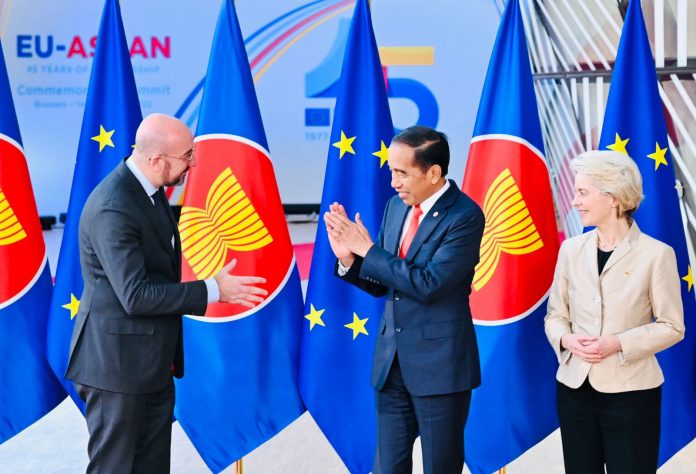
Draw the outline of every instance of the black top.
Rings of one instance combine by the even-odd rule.
[[[597,260],[598,262],[598,269],[600,276],[602,272],[613,251],[614,250],[608,251],[602,251],[602,250],[598,248]]]

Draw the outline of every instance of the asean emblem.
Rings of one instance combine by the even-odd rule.
[[[0,282],[0,309],[11,304],[27,292],[39,276],[45,264],[46,254],[42,231],[39,221],[27,167],[20,145],[8,137],[0,134]]]
[[[270,159],[266,151],[255,143],[245,139],[228,135],[209,135],[196,138],[196,160],[199,164],[190,170],[179,226],[182,246],[182,281],[211,278],[234,258],[238,262],[232,274],[266,277],[267,283],[262,287],[270,293],[262,304],[253,309],[238,305],[216,303],[208,305],[207,318],[196,318],[210,322],[212,317],[219,321],[238,319],[252,314],[269,302],[281,291],[294,266],[294,258],[287,226]]]
[[[224,265],[228,250],[240,252],[254,251],[271,243],[273,239],[245,192],[228,167],[215,180],[208,193],[204,210],[189,206],[183,206],[179,225],[181,236],[183,254],[198,279],[206,279],[216,274]]]
[[[480,251],[480,260],[475,270],[470,301],[473,318],[477,324],[486,325],[506,324],[522,319],[536,309],[546,298],[553,278],[559,243],[548,170],[541,154],[527,142],[516,137],[494,135],[477,137],[471,145],[464,189],[483,209],[486,220]]]
[[[544,246],[520,190],[509,169],[505,169],[493,182],[486,193],[483,210],[486,217],[486,222],[480,252],[480,261],[476,267],[473,288],[478,291],[482,289],[490,280],[495,273],[503,253],[514,255],[521,255],[530,254]]]

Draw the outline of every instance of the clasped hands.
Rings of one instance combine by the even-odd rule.
[[[561,346],[577,356],[590,363],[598,363],[617,352],[622,351],[621,343],[618,337],[614,335],[604,336],[592,336],[580,334],[574,334],[570,333],[564,335],[561,339]]]
[[[257,304],[263,302],[264,297],[269,293],[265,290],[254,285],[265,284],[267,279],[261,277],[232,275],[231,273],[238,261],[234,259],[220,270],[214,277],[218,285],[220,294],[219,299],[220,303],[227,303],[236,304],[252,308]]]
[[[354,261],[355,256],[365,257],[365,256],[374,244],[369,232],[363,223],[359,213],[356,214],[355,221],[351,221],[348,217],[343,205],[335,202],[329,206],[329,211],[325,212],[323,216],[330,245],[334,254],[341,262],[345,267],[350,267]]]

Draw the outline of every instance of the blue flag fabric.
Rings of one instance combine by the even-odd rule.
[[[377,330],[384,305],[384,298],[375,298],[334,276],[335,258],[330,248],[325,227],[321,220],[317,231],[306,297],[301,360],[301,387],[303,398],[311,414],[351,473],[366,473],[372,470],[376,441],[376,414],[374,404],[374,391],[370,383],[370,370]],[[343,204],[351,218],[358,212],[374,239],[377,235],[386,203],[393,194],[390,185],[390,173],[386,162],[388,146],[394,133],[382,69],[372,26],[368,0],[358,0],[350,27],[340,80],[322,197],[320,217],[334,201]]]
[[[303,306],[300,280],[262,123],[249,64],[233,1],[224,0],[214,36],[195,139],[196,166],[190,170],[179,227],[181,233],[183,258],[182,270],[183,280],[203,279],[213,275],[232,259],[237,259],[233,274],[262,276],[268,282],[261,286],[269,292],[265,302],[252,309],[232,304],[209,304],[205,317],[185,317],[183,323],[186,375],[176,382],[176,415],[182,427],[210,469],[219,472],[272,437],[304,412],[298,385],[299,346]]]
[[[502,17],[484,85],[462,189],[480,205],[487,217],[481,248],[481,261],[477,266],[470,299],[482,366],[482,385],[473,391],[469,417],[465,431],[466,463],[473,473],[490,473],[504,467],[556,429],[558,424],[555,406],[555,374],[558,364],[545,336],[543,321],[548,293],[552,283],[559,243],[548,169],[543,154],[542,136],[521,12],[518,1],[509,1]]]
[[[52,289],[51,275],[47,260],[46,250],[21,139],[2,49],[0,44],[0,102],[3,112],[0,116],[0,361],[0,444],[26,428],[54,408],[67,395],[50,368],[45,358],[46,326]]]
[[[120,162],[130,155],[135,141],[135,133],[142,118],[130,57],[122,22],[118,0],[106,0],[101,20],[86,101],[66,221],[56,274],[55,286],[51,303],[47,337],[47,357],[54,372],[63,382],[66,389],[78,406],[83,409],[84,405],[77,394],[71,381],[63,379],[67,368],[71,335],[83,288],[79,256],[78,227],[84,203],[97,184]]]
[[[634,218],[643,232],[671,246],[675,251],[682,287],[682,296],[686,328],[693,328],[696,323],[696,302],[694,296],[693,279],[680,212],[678,195],[675,189],[675,165],[669,149],[664,111],[659,94],[655,65],[639,1],[631,1],[626,16],[612,77],[599,148],[624,152],[633,158],[639,167],[643,180],[644,199]],[[659,459],[660,466],[696,437],[696,363],[696,333],[687,329],[685,340],[657,355],[665,380],[662,389],[661,437]]]

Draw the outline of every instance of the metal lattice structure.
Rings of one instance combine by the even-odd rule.
[[[583,151],[597,148],[611,79],[612,66],[616,56],[628,0],[519,0],[522,8],[547,156],[551,171],[557,209],[564,230],[569,237],[583,232],[577,214],[572,210],[573,178],[568,166],[569,160]],[[696,2],[685,0],[644,0],[642,4],[647,28],[656,62],[660,92],[668,125],[669,146],[676,165],[677,187],[681,192],[682,211],[693,263],[693,245],[696,235],[696,33],[689,34],[687,25],[696,23]],[[502,12],[505,1],[493,0]]]

